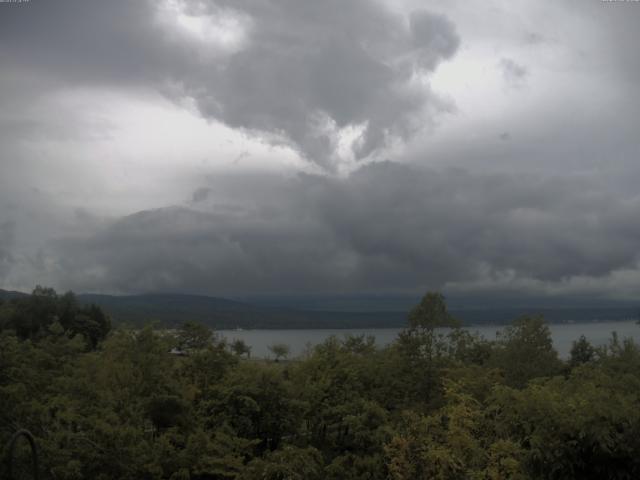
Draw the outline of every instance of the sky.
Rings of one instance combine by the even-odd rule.
[[[0,3],[0,288],[29,291],[38,283],[62,290],[123,294],[166,291],[225,296],[248,294],[410,294],[436,289],[452,295],[633,299],[640,293],[640,125],[640,54],[640,2],[587,0],[540,1],[476,0],[139,0],[25,0]]]

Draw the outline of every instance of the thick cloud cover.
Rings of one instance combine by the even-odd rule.
[[[411,12],[408,17],[396,14],[375,1],[365,0],[316,2],[291,0],[227,1],[101,1],[71,0],[51,2],[35,1],[28,8],[5,9],[0,25],[4,61],[18,69],[52,77],[52,81],[81,84],[112,83],[150,85],[177,99],[191,98],[202,115],[262,136],[267,141],[290,145],[309,160],[329,169],[350,158],[363,159],[396,139],[406,139],[425,126],[433,114],[453,107],[432,93],[424,77],[456,52],[460,42],[453,23],[444,16],[423,11]]]
[[[130,292],[165,290],[219,294],[274,292],[416,292],[439,287],[451,292],[521,292],[538,295],[637,296],[640,279],[637,221],[640,176],[637,113],[640,108],[640,58],[632,47],[640,41],[638,2],[557,2],[451,1],[175,0],[35,0],[0,5],[0,287],[27,289],[38,283],[81,291]]]
[[[262,196],[250,199],[232,192],[255,190],[255,177],[228,177],[209,187],[211,193],[193,208],[175,207],[141,212],[115,221],[95,235],[60,240],[50,255],[61,260],[52,273],[74,287],[95,290],[173,290],[209,293],[274,292],[314,292],[414,290],[494,283],[502,289],[509,284],[538,295],[545,284],[551,292],[570,292],[586,277],[600,281],[637,267],[640,231],[635,220],[640,202],[637,198],[616,198],[591,180],[550,180],[502,175],[473,175],[461,170],[440,171],[388,162],[368,165],[344,180],[309,174],[290,178],[260,178]],[[630,291],[620,290],[621,297]]]

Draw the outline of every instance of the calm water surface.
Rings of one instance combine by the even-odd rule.
[[[228,340],[242,339],[250,346],[254,357],[267,357],[271,355],[267,347],[276,343],[285,343],[291,348],[291,358],[304,352],[308,345],[317,345],[333,335],[341,338],[347,335],[370,335],[374,336],[378,345],[386,345],[394,341],[401,329],[397,328],[373,328],[371,329],[350,329],[266,330],[222,330],[217,332]],[[616,331],[620,338],[631,337],[640,342],[640,326],[632,321],[618,322],[584,323],[550,325],[554,346],[559,353],[561,357],[568,357],[573,341],[578,339],[580,335],[584,335],[594,345],[608,344],[612,332]],[[484,337],[491,340],[496,339],[496,333],[504,327],[498,326],[485,325],[468,327],[470,331],[477,332]]]

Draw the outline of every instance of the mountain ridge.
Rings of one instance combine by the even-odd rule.
[[[371,301],[372,296],[353,297],[353,303],[347,310],[299,308],[306,305],[302,302],[262,301],[249,301],[191,294],[154,292],[134,295],[115,295],[88,293],[77,294],[78,301],[82,304],[96,304],[105,310],[117,324],[126,324],[137,326],[155,322],[168,327],[174,327],[187,320],[203,323],[217,329],[299,329],[322,328],[338,329],[343,328],[396,328],[406,326],[407,310],[374,310],[376,303]],[[523,315],[542,315],[550,323],[572,323],[600,321],[636,320],[638,309],[628,304],[599,306],[578,306],[552,307],[514,306],[498,307],[491,304],[483,308],[451,308],[451,313],[467,325],[493,324],[498,325],[506,324]],[[24,297],[28,293],[0,290],[0,298],[10,299]],[[328,307],[345,306],[345,299],[352,298],[344,295],[342,303],[328,302]],[[386,297],[380,296],[378,304],[384,304]],[[357,310],[357,304],[366,309]],[[360,298],[368,299],[358,304]]]

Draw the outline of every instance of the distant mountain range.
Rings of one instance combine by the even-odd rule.
[[[110,314],[115,323],[135,325],[157,322],[166,326],[175,326],[187,320],[197,321],[218,329],[246,329],[365,328],[401,327],[406,325],[407,311],[417,300],[407,296],[349,296],[327,297],[323,304],[322,297],[257,297],[244,301],[197,295],[156,293],[150,294],[121,296],[93,294],[78,294],[78,300],[84,304],[97,304]],[[637,319],[639,309],[629,304],[607,304],[603,306],[554,306],[536,307],[518,306],[500,307],[494,303],[485,307],[459,306],[451,309],[452,314],[467,324],[505,324],[520,316],[528,314],[541,314],[551,323],[624,320]],[[0,298],[13,298],[28,295],[24,293],[0,290]]]
[[[21,292],[4,290],[0,289],[0,299],[5,299],[18,298],[23,297],[28,295],[28,294]]]

